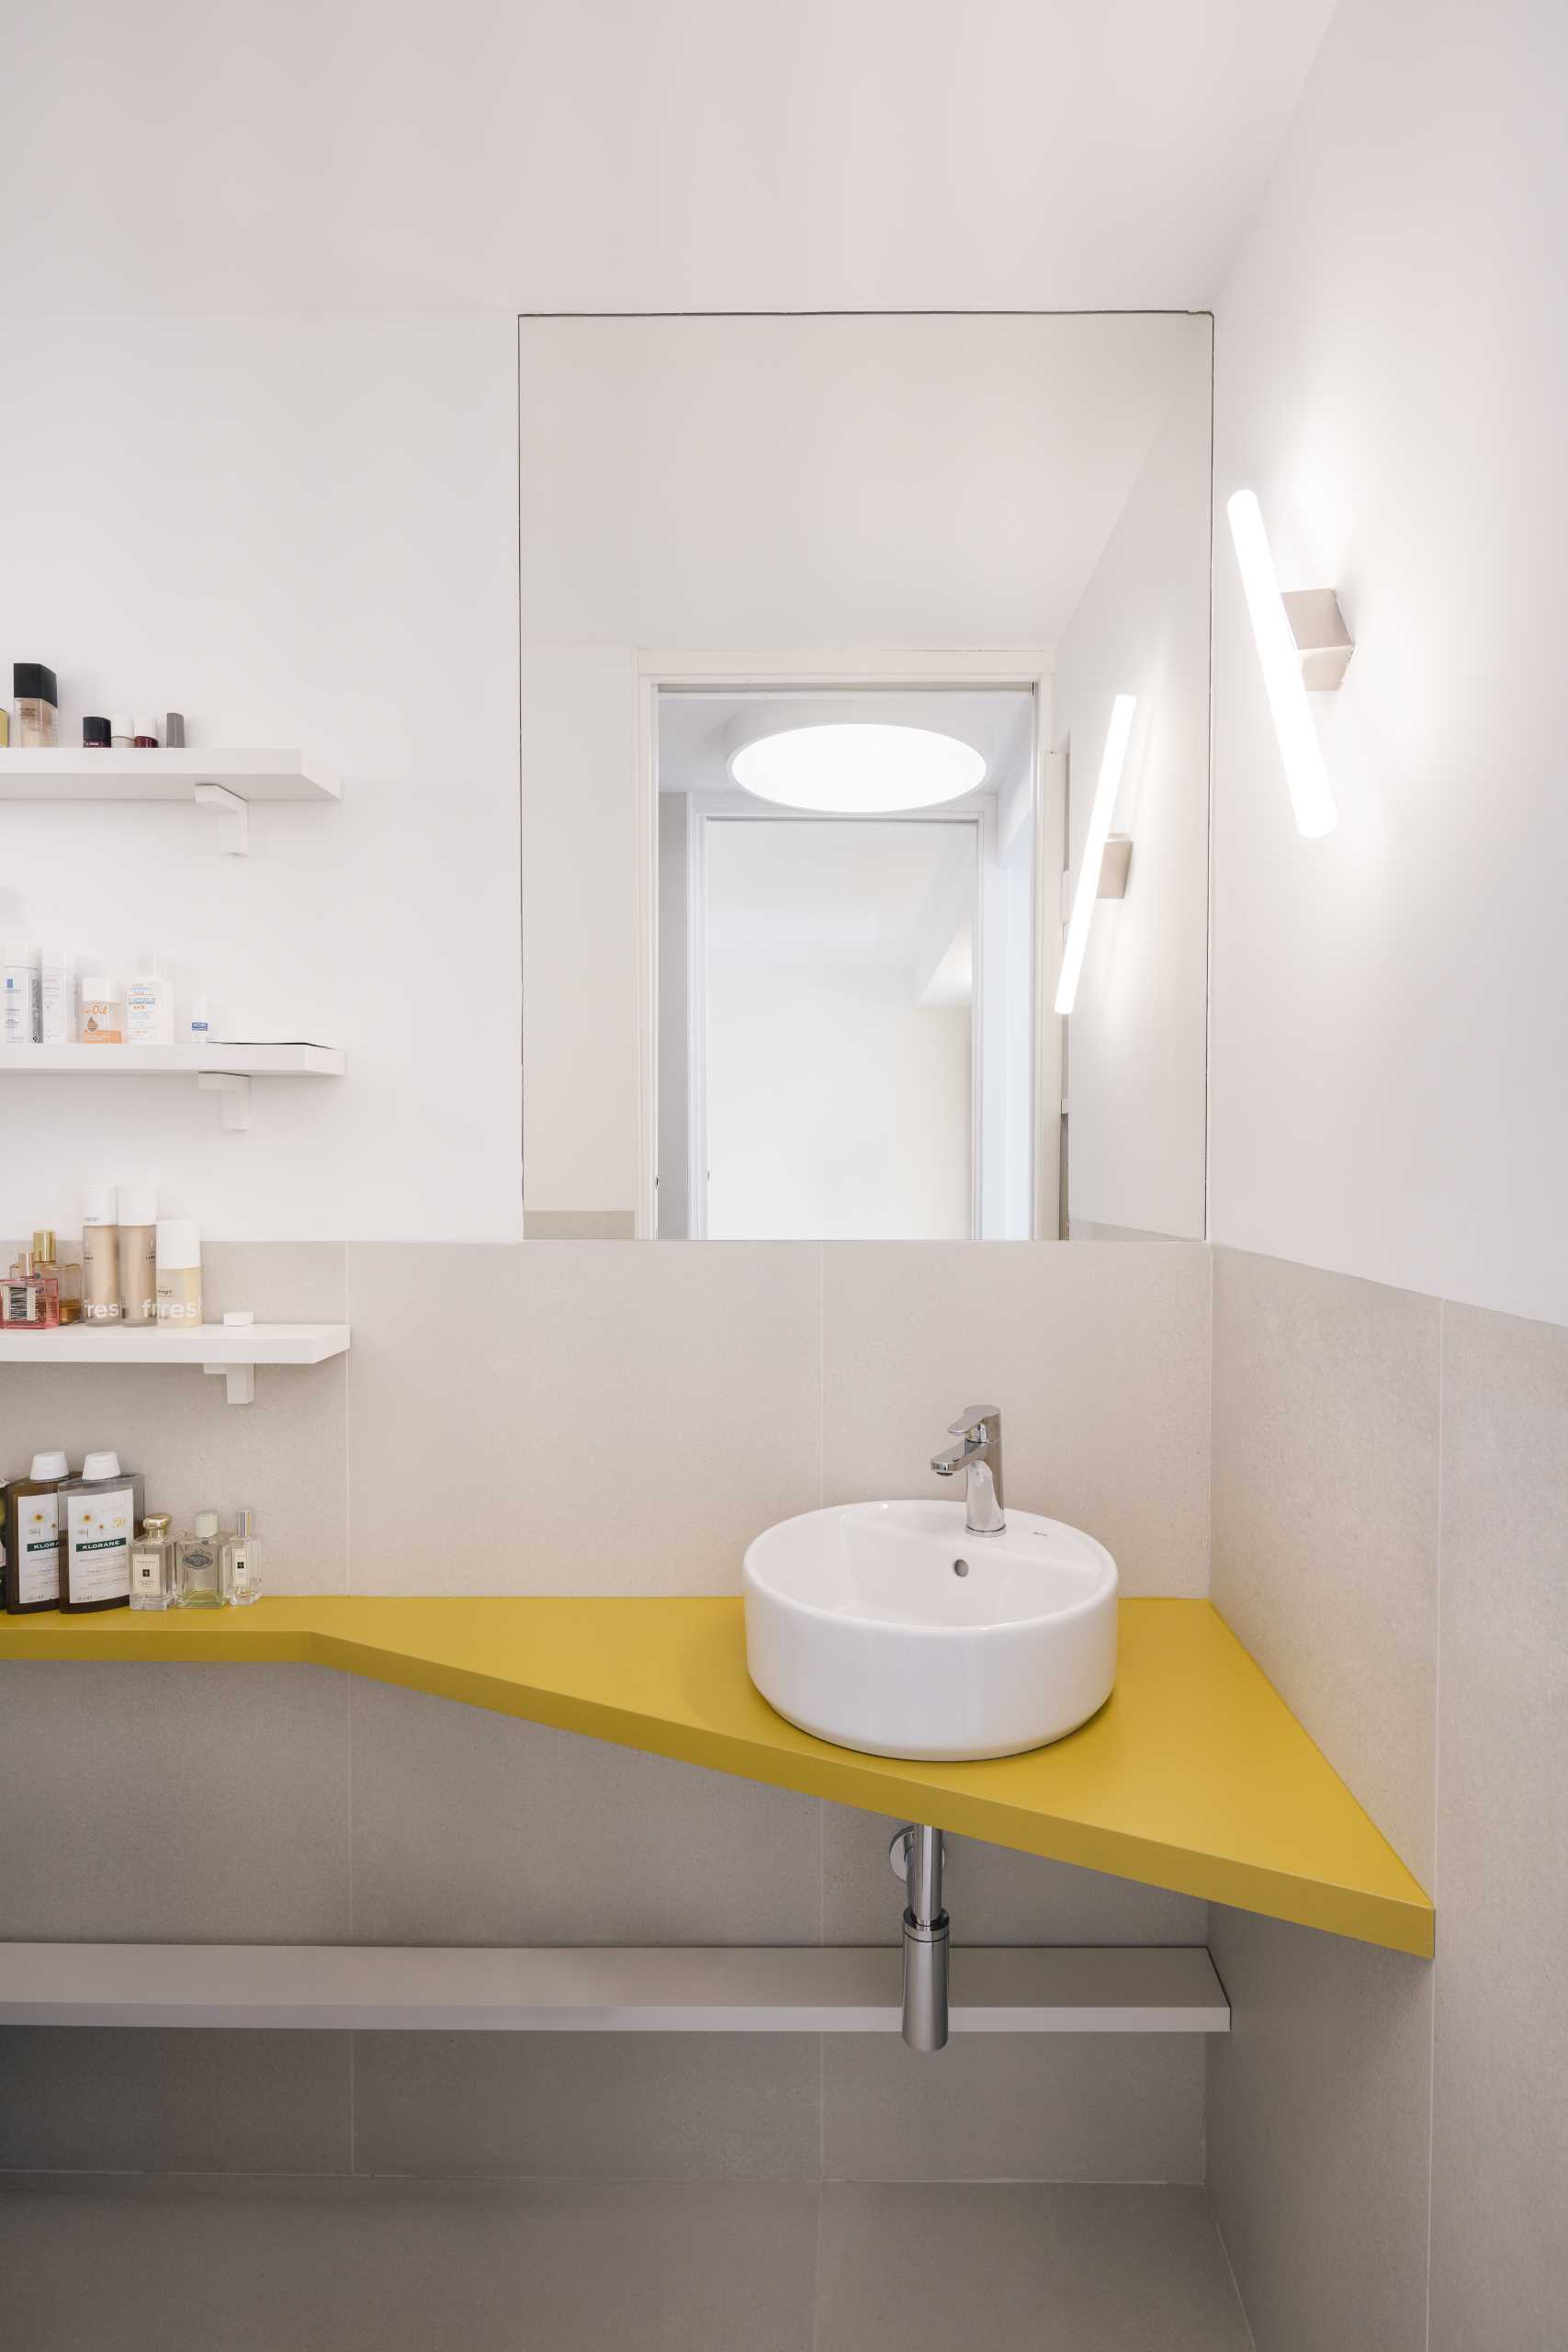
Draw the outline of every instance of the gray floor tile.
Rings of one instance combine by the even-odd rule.
[[[810,1798],[414,1692],[358,1681],[353,1685],[355,1939],[447,1943],[798,1943],[818,1939],[821,1807]]]
[[[360,2173],[615,2178],[817,2177],[820,2145],[820,2057],[818,2038],[810,2035],[385,2032],[355,2035],[355,2165]]]
[[[26,2028],[0,2030],[0,2169],[316,2173],[344,2172],[352,2167],[349,2036],[324,2032]]]
[[[810,2352],[817,2190],[788,2184],[535,2185],[251,2182],[218,2189],[213,2184],[83,2184],[69,2194],[42,2183],[0,2188],[0,2262],[6,2278],[9,2340],[31,2352],[599,2352],[625,2343],[641,2352]]]
[[[958,2039],[932,2058],[914,2055],[894,2036],[836,2036],[826,2044],[823,2146],[824,2177],[864,2180],[1197,2182],[1203,2177],[1202,2037],[1155,2035],[976,2036]]]
[[[829,2184],[823,2188],[817,2352],[944,2352],[972,2345],[980,2352],[1250,2352],[1251,2341],[1202,2190],[1173,2188]]]
[[[7,1663],[0,1668],[0,1936],[14,1940],[346,1941],[348,1937],[348,1679],[311,1665]]]

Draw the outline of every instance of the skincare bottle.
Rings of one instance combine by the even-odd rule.
[[[90,1196],[83,1217],[83,1321],[99,1327],[120,1322],[121,1311],[118,1258],[118,1200],[115,1187],[103,1187]]]
[[[237,1513],[235,1532],[222,1542],[220,1557],[220,1591],[222,1599],[227,1605],[243,1606],[254,1603],[261,1595],[259,1551],[254,1531],[254,1512],[243,1509]]]
[[[133,748],[156,748],[158,744],[155,721],[151,716],[140,716],[135,718],[132,742]]]
[[[85,976],[81,982],[79,1023],[81,1043],[90,1045],[118,1045],[124,1041],[125,1008],[123,983],[106,975]]]
[[[123,1184],[118,1190],[118,1250],[120,1320],[127,1325],[148,1326],[158,1320],[156,1277],[156,1190],[150,1183]]]
[[[175,711],[168,711],[165,717],[164,740],[165,748],[185,748],[186,742],[184,714]]]
[[[58,1487],[70,1475],[64,1452],[47,1452],[33,1455],[28,1476],[12,1481],[5,1489],[5,1524],[7,1531],[5,1572],[5,1606],[7,1613],[17,1614],[57,1608],[60,1595]]]
[[[198,1227],[193,1219],[158,1219],[156,1226],[155,1260],[156,1319],[161,1326],[182,1329],[200,1325],[203,1316],[201,1265]]]
[[[40,1040],[47,1045],[73,1044],[77,1039],[75,969],[72,956],[51,949],[44,955],[40,967]]]
[[[128,1606],[130,1597],[130,1551],[145,1506],[141,1476],[122,1469],[114,1452],[96,1452],[86,1455],[81,1476],[61,1483],[61,1609],[69,1613]]]
[[[122,714],[116,714],[110,718],[111,741],[112,749],[130,749],[132,742],[132,722],[130,717]]]
[[[173,999],[171,986],[158,956],[142,956],[138,975],[129,984],[126,999],[126,1037],[130,1044],[167,1044],[173,1040]]]
[[[83,724],[83,748],[111,748],[112,742],[111,722],[106,716],[84,716]]]
[[[82,1318],[82,1269],[80,1263],[68,1256],[63,1260],[57,1258],[56,1234],[51,1229],[36,1229],[32,1238],[32,1255],[35,1270],[40,1276],[52,1279],[56,1283],[59,1324],[63,1327],[79,1324]]]
[[[58,688],[56,674],[47,665],[32,662],[14,663],[14,692],[17,707],[16,741],[20,748],[49,748],[57,745]]]
[[[182,1608],[216,1608],[223,1605],[220,1581],[220,1550],[218,1539],[218,1514],[209,1511],[196,1514],[193,1534],[175,1541],[177,1605]]]
[[[164,1611],[174,1605],[174,1547],[171,1535],[172,1521],[168,1514],[149,1513],[143,1521],[141,1531],[131,1547],[130,1607],[133,1610]]]
[[[8,940],[4,948],[3,990],[0,994],[0,1043],[9,1046],[40,1042],[40,950],[35,944]]]
[[[209,1042],[211,1033],[211,1018],[209,1001],[206,997],[198,995],[191,1000],[185,1035],[188,1042],[197,1045],[204,1045]]]
[[[0,1279],[0,1329],[42,1332],[58,1328],[60,1320],[58,1283],[52,1268],[43,1272],[36,1265],[31,1250],[21,1250],[6,1277]]]

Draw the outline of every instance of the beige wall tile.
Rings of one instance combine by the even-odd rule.
[[[355,1940],[418,1943],[615,1944],[795,1943],[817,1941],[820,1909],[820,1805],[796,1794],[388,1686],[353,1683]]]
[[[723,2177],[816,2178],[818,2170],[821,2056],[813,2035],[379,2032],[355,2035],[355,2165],[364,2173],[618,2178]]]
[[[1208,2041],[1208,2178],[1211,2194],[1258,2346],[1277,2352],[1423,2352],[1426,2323],[1427,2170],[1430,2071],[1431,1970],[1426,1963],[1335,1937],[1213,1905],[1209,1943],[1233,2007],[1232,2034]]]
[[[351,2167],[349,2036],[334,2033],[135,2029],[64,2030],[42,2028],[0,2030],[0,2170],[101,2169],[149,2173],[343,2173]]]
[[[1282,1261],[1222,1249],[1214,1253],[1213,1597],[1223,1614],[1416,1876],[1430,1882],[1435,1743],[1439,1315],[1438,1301]]]
[[[1568,2332],[1568,1883],[1562,1864],[1568,1850],[1568,1329],[1455,1306],[1444,1309],[1443,1525],[1437,1890],[1438,1904],[1433,2153],[1431,2352],[1537,2352]]]
[[[539,1243],[517,1247],[352,1247],[348,1280],[355,1340],[348,1372],[353,1585],[358,1592],[689,1592],[737,1590],[744,1544],[771,1521],[816,1506],[819,1489],[819,1251],[815,1244]]]
[[[331,1942],[348,1939],[349,1730],[347,1678],[311,1666],[6,1662],[0,1673],[0,1937],[16,1940]]]
[[[1201,2182],[1203,2177],[1203,2039],[1198,2036],[1130,2035],[959,2036],[935,2058],[918,2056],[893,2035],[853,2035],[829,2039],[823,2086],[823,2167],[825,2178],[892,2179]]]
[[[1003,1412],[1007,1497],[1015,1505],[1081,1525],[1112,1551],[1128,1593],[1202,1594],[1208,1584],[1209,1262],[1202,1244],[1130,1242],[1121,1245],[1043,1243],[827,1245],[825,1251],[823,1357],[823,1494],[828,1501],[953,1494],[927,1466],[954,1413],[972,1402],[996,1403]]]

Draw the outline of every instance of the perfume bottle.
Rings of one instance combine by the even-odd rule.
[[[220,1591],[226,1604],[240,1607],[253,1603],[261,1596],[259,1549],[255,1536],[254,1510],[243,1510],[237,1513],[235,1532],[221,1543],[220,1560]]]
[[[37,1273],[56,1281],[59,1325],[67,1327],[82,1320],[82,1268],[78,1260],[58,1258],[55,1232],[48,1228],[34,1230],[31,1254]]]
[[[220,1552],[218,1541],[218,1514],[208,1510],[195,1515],[193,1534],[177,1539],[175,1546],[175,1573],[177,1605],[182,1608],[216,1608],[223,1605],[220,1583]]]
[[[143,1519],[141,1532],[131,1547],[130,1607],[133,1610],[164,1611],[174,1604],[174,1546],[171,1535],[172,1521],[168,1514],[150,1513]]]
[[[0,1280],[0,1329],[41,1331],[56,1329],[61,1321],[58,1282],[52,1269],[39,1270],[30,1250],[19,1250],[8,1274]]]

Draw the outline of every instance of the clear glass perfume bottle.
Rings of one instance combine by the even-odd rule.
[[[177,1538],[175,1548],[175,1576],[177,1605],[182,1608],[217,1608],[223,1605],[220,1583],[220,1549],[218,1540],[218,1514],[209,1511],[196,1514],[193,1535]]]
[[[0,1279],[0,1329],[42,1331],[57,1329],[61,1321],[59,1286],[52,1266],[40,1269],[30,1250],[19,1250],[8,1273]]]
[[[69,1257],[58,1258],[56,1235],[51,1228],[35,1229],[32,1238],[32,1255],[35,1272],[41,1276],[53,1279],[56,1284],[59,1325],[67,1327],[82,1320],[82,1269],[79,1260]]]
[[[131,1547],[130,1607],[133,1610],[164,1611],[175,1604],[174,1577],[175,1548],[171,1534],[172,1522],[168,1514],[148,1513],[143,1520],[141,1532]]]
[[[254,1512],[243,1509],[237,1513],[235,1532],[221,1543],[220,1566],[220,1589],[222,1599],[228,1605],[242,1606],[252,1604],[261,1596],[259,1548],[254,1530]]]

